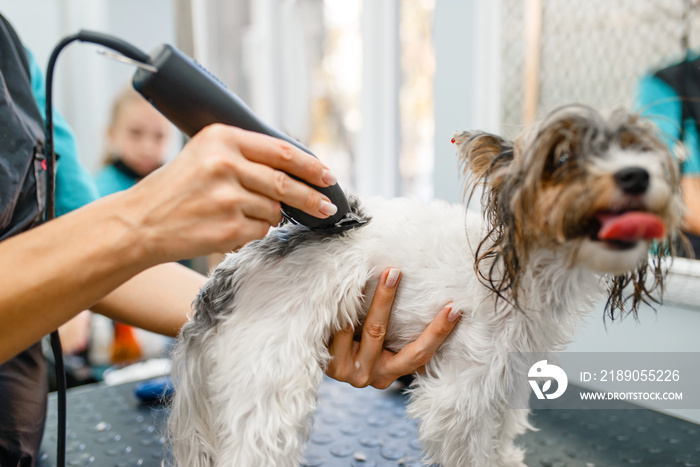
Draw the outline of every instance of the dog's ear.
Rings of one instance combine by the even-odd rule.
[[[509,177],[509,174],[515,174],[513,144],[496,135],[480,132],[459,132],[454,135],[454,141],[458,146],[458,156],[467,182],[464,193],[469,203],[480,185],[484,188],[481,194],[481,208],[489,230],[488,234],[483,237],[475,252],[475,267],[480,281],[494,292],[498,298],[519,307],[517,294],[522,270],[520,264],[526,264],[526,258],[521,257],[528,252],[523,246],[524,236],[519,233],[518,216],[514,215],[509,201],[503,202],[503,198],[510,200],[513,190],[517,188],[517,177]]]
[[[458,149],[458,156],[465,176],[469,170],[475,178],[485,182],[495,188],[501,183],[508,167],[513,159],[513,143],[495,135],[483,132],[462,131],[454,134],[454,139]]]

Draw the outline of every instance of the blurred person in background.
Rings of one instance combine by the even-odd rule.
[[[683,59],[664,67],[660,67],[643,76],[639,83],[635,103],[638,111],[657,125],[665,142],[676,158],[681,172],[681,185],[683,200],[686,207],[683,230],[693,251],[685,251],[685,248],[676,248],[678,256],[696,257],[700,251],[700,59],[690,48],[690,28],[688,20],[693,10],[697,9],[700,2],[686,2],[684,16],[686,21],[685,28],[681,36],[681,49],[684,53]]]
[[[127,87],[119,95],[114,102],[107,131],[107,144],[103,168],[97,173],[95,179],[100,197],[130,188],[144,177],[162,166],[165,162],[174,137],[174,128],[166,118],[132,88]]]

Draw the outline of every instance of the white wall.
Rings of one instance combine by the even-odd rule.
[[[434,37],[436,64],[434,84],[435,118],[435,164],[433,173],[434,197],[451,202],[461,202],[461,178],[458,173],[454,146],[449,142],[454,131],[476,128],[473,91],[475,82],[473,66],[475,59],[474,55],[477,45],[473,32],[475,24],[475,1],[444,0],[436,3],[434,14]]]
[[[455,147],[450,142],[453,132],[464,130],[479,130],[497,133],[500,129],[500,0],[441,0],[436,3],[434,17],[434,37],[436,64],[434,83],[435,117],[435,163],[433,175],[434,197],[456,203],[462,202],[462,176],[458,169]]]
[[[37,61],[44,71],[53,47],[60,39],[81,29],[88,29],[113,34],[148,52],[161,43],[175,43],[174,10],[172,0],[118,0],[0,0],[0,12],[10,20],[24,42],[34,54]],[[67,48],[61,55],[58,61],[54,86],[55,106],[67,119],[75,131],[81,158],[90,172],[97,168],[102,156],[105,129],[112,100],[122,87],[128,84],[134,71],[133,67],[112,61],[96,53],[97,47],[93,45],[75,43]]]

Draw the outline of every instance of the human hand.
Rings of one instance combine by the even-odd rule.
[[[326,218],[338,211],[326,196],[289,176],[285,172],[299,177],[319,187],[326,187],[336,183],[335,178],[323,163],[285,141],[225,125],[215,124],[204,129],[193,137],[174,160],[144,179],[130,190],[130,221],[138,227],[141,243],[150,259],[159,262],[206,255],[211,253],[235,250],[252,240],[263,237],[270,228],[281,221],[281,202],[319,218]]]
[[[356,387],[365,387],[370,385],[379,389],[385,389],[401,376],[417,372],[423,372],[425,365],[452,331],[461,315],[458,310],[453,310],[451,303],[445,306],[416,340],[408,344],[396,354],[383,348],[389,316],[400,277],[400,271],[394,267],[384,271],[380,278],[362,330],[361,342],[355,341],[352,327],[339,331],[334,335],[330,348],[332,359],[326,372],[328,376],[340,381],[347,382]]]

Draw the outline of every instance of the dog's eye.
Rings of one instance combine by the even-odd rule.
[[[569,145],[561,144],[553,148],[548,157],[546,164],[546,172],[557,177],[561,177],[572,172],[570,171],[575,168],[576,156],[574,150]]]
[[[558,168],[566,164],[572,160],[573,160],[573,155],[568,151],[562,151],[564,152],[560,153],[557,159],[555,164],[556,168]]]
[[[562,151],[557,158],[556,163],[554,164],[557,169],[565,164],[566,164],[574,158],[569,151]]]

